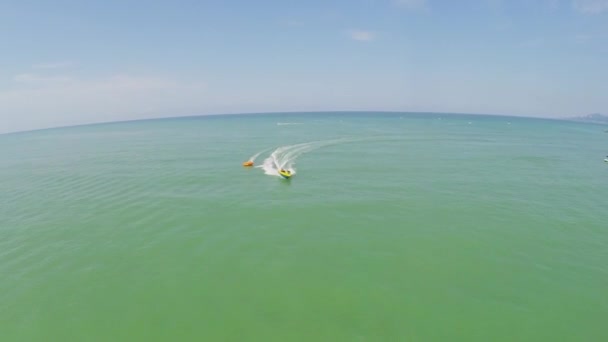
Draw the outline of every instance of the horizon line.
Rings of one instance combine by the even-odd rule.
[[[40,128],[4,132],[0,133],[0,136],[49,130],[91,126],[138,122],[145,121],[154,121],[208,117],[231,116],[243,116],[273,114],[320,114],[324,113],[331,114],[365,113],[392,114],[421,114],[428,115],[435,114],[458,115],[488,116],[509,118],[540,119],[564,121],[574,120],[582,116],[560,117],[553,117],[526,115],[516,115],[489,113],[444,112],[424,111],[409,111],[387,110],[333,110],[301,111],[295,110],[293,111],[276,111],[254,112],[219,113],[205,114],[196,114],[173,116],[167,116],[109,121],[99,121],[86,123],[62,125]]]

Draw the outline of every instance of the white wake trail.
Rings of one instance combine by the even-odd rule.
[[[294,166],[298,158],[302,155],[318,149],[324,147],[346,143],[362,142],[367,141],[371,142],[384,140],[389,141],[399,139],[399,137],[381,136],[367,136],[365,137],[346,137],[328,140],[323,140],[296,144],[283,146],[276,148],[264,161],[261,165],[256,166],[256,168],[262,168],[267,175],[280,176],[279,171],[281,169],[285,169],[290,171],[292,175],[296,174],[296,170]],[[251,159],[255,159],[255,158],[268,149],[257,153]]]
[[[350,139],[344,138],[330,140],[316,141],[284,146],[280,147],[273,151],[269,157],[265,159],[263,164],[260,167],[264,170],[265,174],[270,175],[279,176],[279,169],[285,169],[290,171],[293,175],[297,172],[294,166],[297,159],[301,155],[323,147],[348,142]]]
[[[256,159],[263,153],[272,149],[273,148],[267,148],[265,149],[260,151],[251,156],[248,160],[248,161],[255,162]]]

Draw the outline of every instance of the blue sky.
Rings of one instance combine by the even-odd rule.
[[[186,115],[274,111],[349,110],[423,111],[561,117],[608,111],[608,0],[322,0],[296,1],[284,0],[114,1],[59,0],[55,1],[0,1],[0,132],[14,131],[84,123]]]

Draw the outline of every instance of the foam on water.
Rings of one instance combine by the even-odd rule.
[[[264,169],[265,174],[275,176],[280,176],[278,170],[282,169],[289,170],[293,176],[297,172],[294,166],[297,159],[302,155],[320,148],[343,143],[357,141],[363,139],[347,138],[337,138],[339,139],[323,140],[283,146],[279,147],[272,152],[270,156],[265,159],[263,164],[257,167]]]

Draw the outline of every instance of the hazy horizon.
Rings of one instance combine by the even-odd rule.
[[[199,114],[176,116],[163,116],[142,118],[106,121],[99,121],[68,125],[64,125],[5,132],[0,131],[0,135],[32,132],[45,130],[60,129],[75,127],[127,123],[132,122],[162,120],[181,119],[191,119],[211,117],[234,116],[261,116],[282,115],[298,117],[312,115],[327,114],[328,116],[345,114],[345,116],[362,114],[381,115],[401,115],[406,116],[419,115],[440,118],[444,116],[462,116],[497,117],[519,119],[559,120],[574,120],[578,117],[552,117],[534,116],[510,115],[487,113],[468,113],[446,112],[418,112],[396,111],[374,111],[370,110],[362,111],[334,110],[336,111],[282,111],[260,112],[245,112],[225,113]],[[579,119],[587,115],[581,115]],[[589,123],[598,123],[594,122],[589,121]],[[586,122],[585,120],[580,122]]]

